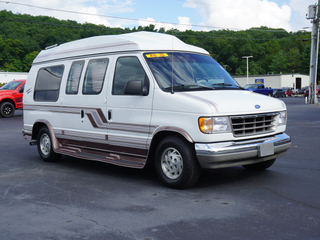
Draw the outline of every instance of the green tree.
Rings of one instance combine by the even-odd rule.
[[[35,52],[32,52],[24,56],[23,61],[22,60],[23,67],[22,71],[28,72],[31,67],[33,61],[39,53],[38,51],[33,51]]]

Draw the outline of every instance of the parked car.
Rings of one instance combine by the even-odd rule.
[[[297,91],[296,90],[297,95],[303,95],[306,89],[308,89],[308,86],[306,86],[300,89],[296,89]]]
[[[285,90],[283,89],[273,89],[273,97],[278,98],[287,96],[285,94]]]
[[[320,85],[317,85],[316,92],[317,97],[319,98],[320,96]],[[308,97],[309,95],[309,88],[307,88],[304,92],[304,97]]]
[[[285,89],[285,97],[292,97],[293,93],[293,92],[292,88],[283,88],[284,91]]]
[[[13,116],[16,109],[22,108],[23,106],[22,100],[23,98],[23,93],[24,87],[26,80],[15,80],[8,83],[0,88],[0,115],[5,118],[8,118]]]
[[[252,92],[258,93],[269,96],[271,97],[273,92],[273,90],[264,86],[264,84],[249,84],[245,85],[244,89],[245,89]]]

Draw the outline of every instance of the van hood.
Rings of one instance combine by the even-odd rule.
[[[183,96],[190,99],[192,103],[192,105],[208,105],[211,109],[212,113],[224,115],[250,114],[280,111],[286,110],[286,106],[284,102],[280,100],[260,94],[244,90],[213,90],[215,91],[189,92],[185,92],[175,93]]]

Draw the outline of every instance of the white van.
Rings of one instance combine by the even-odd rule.
[[[23,103],[24,118],[23,135],[33,145],[37,145],[41,158],[46,161],[57,161],[62,154],[90,160],[95,160],[133,168],[143,168],[147,162],[154,163],[157,174],[166,185],[175,188],[186,188],[196,183],[200,176],[201,168],[222,168],[242,165],[249,169],[262,170],[271,166],[277,157],[284,155],[291,145],[290,137],[285,134],[287,115],[285,104],[279,100],[244,90],[204,49],[189,45],[170,35],[148,32],[138,32],[120,35],[99,36],[70,42],[41,51],[34,61],[26,82]]]

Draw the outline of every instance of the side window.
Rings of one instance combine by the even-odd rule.
[[[116,95],[122,95],[124,94],[124,90],[126,83],[133,80],[140,81],[142,82],[142,86],[146,86],[149,87],[149,81],[146,74],[137,57],[120,57],[117,61],[115,69],[115,73],[114,77],[112,93]]]
[[[102,90],[102,88],[109,60],[107,59],[94,59],[89,61],[84,80],[82,93],[85,94],[99,94]]]
[[[84,64],[84,61],[75,61],[77,62],[73,62],[68,76],[66,90],[66,94],[77,94],[78,92],[78,88],[81,75]]]
[[[59,94],[60,85],[62,77],[64,70],[64,65],[58,65],[60,66],[56,66],[41,68],[38,73],[35,86],[34,96],[34,100],[37,101],[51,101],[53,102],[58,100]]]
[[[24,89],[25,83],[19,88],[18,92],[19,90],[19,93],[23,93]]]

